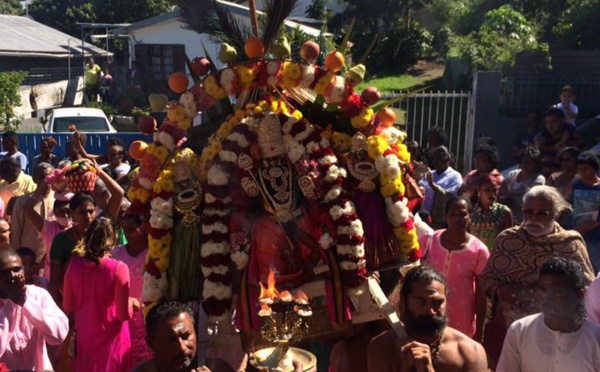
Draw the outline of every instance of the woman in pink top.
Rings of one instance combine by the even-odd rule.
[[[130,340],[128,322],[132,314],[129,298],[129,270],[125,264],[109,257],[110,252],[114,244],[115,235],[111,220],[105,218],[97,218],[91,223],[80,251],[76,251],[65,273],[63,303],[63,309],[68,316],[74,317],[75,331],[73,367],[72,371],[99,372],[125,372],[130,370]],[[78,257],[77,252],[83,255]]]
[[[122,225],[128,244],[115,247],[112,252],[112,257],[117,260],[121,261],[127,265],[130,275],[130,297],[137,300],[139,303],[143,303],[142,295],[143,289],[143,269],[148,248],[148,235],[142,229],[142,219],[134,215],[126,214],[123,218]],[[133,314],[132,318],[129,322],[129,327],[131,338],[131,353],[132,365],[137,365],[153,357],[153,353],[147,345],[144,318],[142,309],[138,308]]]
[[[486,298],[478,283],[478,277],[484,268],[489,257],[489,252],[484,243],[468,232],[471,215],[471,204],[467,198],[450,198],[446,205],[447,229],[438,230],[420,238],[420,245],[424,250],[423,260],[444,274],[448,282],[447,310],[450,326],[480,342],[482,341],[486,312]]]

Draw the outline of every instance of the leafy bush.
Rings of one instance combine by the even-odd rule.
[[[367,60],[370,70],[375,71],[390,71],[388,70],[400,71],[412,65],[421,57],[430,50],[433,40],[433,36],[422,28],[416,21],[407,26],[404,22],[396,21],[390,27],[383,38],[380,38],[372,50]],[[362,32],[357,32],[354,38],[357,44],[355,48],[356,54],[360,57],[371,43],[374,38],[382,33]]]
[[[517,54],[526,51],[537,51],[548,52],[548,46],[544,43],[537,43],[537,30],[522,14],[513,9],[508,5],[504,5],[496,9],[490,11],[486,14],[486,18],[480,29],[465,36],[450,35],[448,56],[462,59],[469,63],[472,70],[487,70],[500,71],[504,74],[508,74],[513,68]]]
[[[114,115],[118,113],[117,109],[108,103],[102,102],[89,101],[86,106],[87,107],[101,109],[107,117]]]
[[[19,93],[19,88],[27,73],[23,71],[10,71],[8,72],[0,72],[0,123],[4,124],[5,130],[17,130],[21,122],[14,114],[14,109],[22,104],[21,97]]]

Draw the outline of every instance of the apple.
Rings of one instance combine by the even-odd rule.
[[[191,64],[191,68],[193,73],[198,76],[202,76],[206,75],[209,71],[210,67],[210,62],[207,58],[201,57],[197,57],[192,60]]]
[[[320,45],[313,41],[308,40],[301,47],[300,51],[300,55],[304,60],[308,61],[312,61],[316,60],[319,56],[320,52]]]
[[[138,129],[142,134],[147,135],[152,135],[157,129],[157,124],[156,119],[150,116],[148,116],[144,115],[139,118],[138,123]]]
[[[159,112],[164,110],[169,101],[168,97],[164,94],[151,93],[148,98],[151,109],[155,112]]]
[[[361,94],[361,97],[363,101],[369,105],[372,105],[376,103],[380,100],[381,96],[380,92],[379,91],[376,87],[372,86],[365,88]]]

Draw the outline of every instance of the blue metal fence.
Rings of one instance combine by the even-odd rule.
[[[72,133],[52,134],[28,133],[19,133],[19,150],[27,156],[28,160],[28,166],[27,173],[31,175],[31,167],[33,163],[33,158],[39,154],[39,150],[42,138],[48,136],[54,137],[57,141],[57,145],[53,153],[61,159],[66,158],[66,143],[72,137]],[[124,133],[102,134],[91,134],[86,134],[87,140],[85,148],[90,154],[105,154],[108,141],[110,137],[119,137],[125,144],[127,152],[130,143],[136,140],[143,140],[148,142],[152,142],[152,137],[143,135],[139,133]]]

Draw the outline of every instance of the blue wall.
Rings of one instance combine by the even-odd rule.
[[[42,138],[48,136],[54,137],[57,141],[57,145],[54,150],[54,154],[63,160],[66,156],[66,142],[72,137],[72,133],[56,134],[24,133],[19,133],[19,150],[27,156],[28,160],[28,166],[27,173],[31,175],[31,167],[33,163],[33,158],[39,154],[39,150]],[[112,137],[117,137],[124,141],[126,146],[125,151],[128,151],[130,143],[136,140],[143,140],[147,142],[152,142],[152,136],[145,136],[139,133],[123,133],[101,134],[91,134],[86,134],[87,140],[85,148],[90,154],[105,154],[108,139]]]

